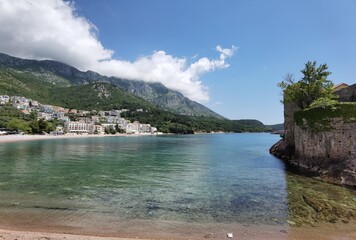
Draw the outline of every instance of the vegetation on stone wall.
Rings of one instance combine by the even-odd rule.
[[[333,119],[340,118],[345,123],[352,123],[356,122],[356,103],[352,102],[347,102],[343,103],[338,103],[334,105],[327,106],[321,107],[315,107],[302,110],[298,111],[294,113],[294,118],[297,125],[303,129],[307,129],[314,132],[328,131],[333,129],[332,122]]]

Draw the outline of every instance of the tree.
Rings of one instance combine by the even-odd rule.
[[[331,100],[336,98],[332,91],[333,85],[331,81],[327,79],[331,72],[327,71],[328,67],[325,63],[317,67],[315,61],[313,62],[310,61],[305,64],[305,68],[301,72],[303,73],[303,77],[297,82],[295,82],[293,77],[291,74],[287,74],[287,75],[282,82],[277,85],[282,88],[284,95],[284,103],[295,102],[299,107],[303,109],[309,107],[312,103],[320,98],[329,99]]]
[[[10,120],[8,124],[8,128],[13,130],[27,132],[25,133],[29,133],[31,132],[31,128],[28,126],[27,122],[23,121],[25,120],[17,119],[14,118]]]
[[[111,134],[116,134],[116,132],[115,128],[111,127],[109,129],[111,130],[109,130]]]
[[[125,130],[121,128],[120,128],[118,124],[116,124],[115,127],[116,132],[119,133],[125,133]]]
[[[47,126],[47,122],[43,119],[39,119],[38,122],[39,129],[39,133],[41,133],[46,132]]]

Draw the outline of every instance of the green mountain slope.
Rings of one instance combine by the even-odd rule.
[[[29,60],[17,58],[4,54],[0,53],[0,66],[33,74],[50,83],[63,86],[74,85],[80,85],[98,82],[105,82],[110,83],[125,91],[133,94],[144,99],[161,108],[172,112],[185,115],[204,116],[210,117],[223,118],[222,116],[214,112],[208,108],[198,103],[187,98],[180,93],[169,89],[160,83],[149,83],[141,81],[135,81],[112,77],[107,77],[91,71],[83,72],[71,66],[59,62],[46,60],[44,61]]]
[[[94,83],[76,86],[59,86],[48,82],[40,76],[35,75],[27,72],[21,72],[2,67],[0,70],[0,94],[24,96],[38,101],[42,103],[60,106],[68,108],[73,108],[85,110],[102,110],[121,109],[125,108],[134,109],[140,108],[147,109],[155,108],[155,106],[141,98],[137,97],[122,90],[108,83]]]

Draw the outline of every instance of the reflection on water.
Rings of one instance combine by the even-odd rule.
[[[223,134],[217,135],[143,137],[90,138],[86,139],[64,139],[0,144],[0,213],[30,211],[56,216],[59,211],[67,223],[90,218],[92,214],[108,216],[115,219],[148,219],[157,221],[168,220],[203,223],[230,223],[234,222],[245,223],[281,224],[288,222],[292,224],[314,223],[320,220],[335,221],[339,219],[346,221],[354,216],[349,212],[355,212],[355,192],[313,181],[286,173],[282,162],[268,154],[268,149],[277,139],[276,135],[262,134]],[[333,210],[318,211],[316,205]],[[335,204],[328,198],[328,196],[343,196],[333,200]],[[335,212],[336,220],[329,212]],[[329,200],[321,202],[320,198]],[[338,205],[344,206],[341,211]],[[321,213],[324,217],[316,217]]]

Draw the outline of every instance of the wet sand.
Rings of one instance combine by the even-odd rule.
[[[218,239],[232,239],[227,237],[227,233],[233,233],[233,240],[252,239],[295,240],[303,239],[324,240],[351,240],[356,239],[356,221],[331,223],[318,223],[313,226],[305,225],[298,227],[292,227],[287,224],[266,225],[262,224],[218,223],[207,223],[187,222],[157,219],[151,220],[136,220],[120,219],[107,214],[94,213],[82,215],[80,214],[71,214],[64,216],[59,210],[47,211],[34,211],[25,208],[16,210],[9,208],[5,208],[0,211],[0,239],[23,240],[35,239],[42,240],[49,239],[53,240],[96,239],[140,239],[163,240],[195,240]]]
[[[250,225],[237,225],[216,224],[198,225],[194,224],[189,226],[177,225],[173,223],[159,224],[149,223],[151,224],[137,226],[135,227],[128,225],[126,230],[120,233],[94,232],[94,229],[89,232],[85,231],[76,233],[69,230],[56,231],[53,229],[35,230],[16,230],[0,229],[0,239],[10,240],[28,240],[32,239],[45,240],[83,240],[85,239],[92,240],[96,239],[101,240],[131,240],[129,239],[174,240],[225,239],[258,239],[291,240],[308,239],[319,240],[317,239],[334,240],[338,239],[347,240],[356,239],[356,225],[351,223],[347,224],[329,224],[317,227],[300,227],[278,226]],[[228,238],[226,234],[232,232],[234,238]],[[136,231],[140,229],[141,233]]]

